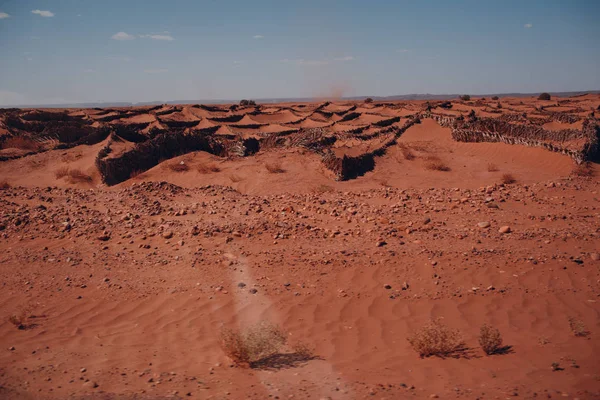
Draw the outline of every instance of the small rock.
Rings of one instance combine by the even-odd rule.
[[[594,261],[599,261],[600,259],[600,254],[594,252],[590,254],[590,258]]]
[[[499,230],[498,232],[503,234],[510,233],[511,231],[511,230],[510,226],[502,226]]]
[[[242,288],[246,287],[246,284],[242,282],[241,282],[236,285],[240,288]]]
[[[401,286],[402,290],[408,290],[409,286],[410,285],[406,282],[403,282],[402,287]]]
[[[384,290],[385,289],[389,290],[392,289],[392,286],[388,284],[385,284],[384,286]]]
[[[431,219],[427,217],[427,218],[424,219],[423,222],[424,225],[429,224],[431,221]]]
[[[380,240],[376,242],[376,247],[381,247],[386,245],[387,244],[384,240]]]
[[[162,233],[162,237],[166,239],[169,239],[173,237],[173,232],[171,231],[166,231]]]
[[[257,289],[253,288],[248,291],[252,294],[256,294],[258,291]]]
[[[477,225],[478,227],[483,229],[484,228],[489,228],[491,224],[489,222],[485,221],[483,222],[479,222]]]

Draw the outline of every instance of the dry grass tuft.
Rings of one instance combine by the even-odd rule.
[[[12,186],[7,182],[9,181],[3,180],[1,181],[0,182],[0,189],[8,189]]]
[[[16,313],[9,316],[8,321],[19,329],[24,330],[29,327],[28,320],[32,316],[32,312],[31,307],[21,307]]]
[[[86,182],[90,182],[92,181],[92,177],[82,172],[81,170],[77,169],[71,169],[69,172],[69,180],[71,183]]]
[[[189,167],[185,162],[181,161],[183,162],[169,164],[168,167],[168,168],[174,172],[184,172],[189,170]]]
[[[425,159],[426,163],[425,164],[425,168],[429,170],[444,171],[450,171],[450,169],[439,157],[435,156],[427,156]]]
[[[56,179],[67,178],[68,182],[73,183],[90,182],[92,181],[92,177],[86,174],[79,169],[71,169],[67,166],[58,168],[55,172]]]
[[[280,163],[276,163],[270,164],[272,163],[269,163],[265,164],[265,167],[269,173],[284,173],[285,171],[281,166],[281,164]]]
[[[213,164],[202,164],[198,165],[197,170],[198,172],[204,174],[220,172],[222,170],[217,165]]]
[[[504,173],[501,177],[501,182],[504,184],[511,184],[516,182],[516,179],[512,174],[508,173]]]
[[[455,356],[465,350],[465,343],[462,339],[459,331],[450,329],[446,326],[438,319],[432,321],[407,339],[413,348],[422,358],[431,356],[448,357]]]
[[[55,175],[56,179],[60,179],[68,175],[69,173],[69,168],[65,166],[66,167],[62,167],[58,168],[55,172]]]
[[[331,186],[325,184],[321,184],[316,187],[312,190],[317,194],[321,194],[330,192],[334,191],[334,188]]]
[[[222,348],[229,358],[236,364],[242,366],[250,367],[252,363],[273,355],[278,353],[287,342],[287,337],[279,327],[266,322],[262,322],[243,331],[237,331],[229,329],[224,329],[221,334]]]
[[[569,320],[569,325],[571,330],[576,337],[585,337],[589,335],[589,331],[587,331],[587,330],[584,323],[580,320],[573,317],[569,317],[568,322]]]
[[[315,358],[315,353],[313,349],[303,342],[297,342],[299,343],[295,343],[292,347],[293,353],[301,359],[305,359],[307,360]]]
[[[6,139],[2,144],[2,148],[7,149],[11,148],[24,150],[31,151],[39,151],[43,148],[41,144],[29,138],[24,137],[20,136],[11,137]]]
[[[490,172],[495,172],[499,171],[498,167],[494,164],[493,163],[489,163],[487,167],[487,171]]]
[[[584,162],[586,163],[579,164],[574,167],[572,171],[572,175],[582,177],[591,177],[595,174],[590,163],[588,162]]]
[[[497,354],[503,349],[502,345],[503,341],[499,330],[486,324],[485,324],[480,328],[479,343],[481,347],[487,355]]]
[[[403,145],[401,145],[400,148],[401,151],[403,156],[406,160],[414,160],[416,157],[410,148],[407,147]]]

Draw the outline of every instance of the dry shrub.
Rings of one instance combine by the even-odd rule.
[[[21,307],[17,312],[13,314],[8,317],[8,321],[19,329],[24,330],[29,328],[28,321],[32,314],[31,307],[27,306],[28,307]]]
[[[588,162],[584,162],[586,163],[579,164],[574,167],[572,171],[572,175],[582,177],[592,177],[594,174],[591,164]]]
[[[491,163],[489,163],[487,167],[487,171],[490,172],[497,172],[499,170],[497,166],[495,164]]]
[[[184,162],[179,162],[181,163],[175,163],[169,164],[169,169],[175,172],[184,172],[189,170],[189,166]]]
[[[587,331],[587,330],[584,323],[580,320],[573,317],[569,317],[569,320],[568,318],[570,328],[574,335],[578,337],[585,337],[589,335],[589,331]]]
[[[414,160],[415,158],[415,156],[411,149],[404,145],[401,145],[400,148],[401,151],[403,156],[406,160]]]
[[[214,164],[199,164],[197,168],[198,172],[204,174],[220,172],[221,171],[220,167]]]
[[[274,164],[268,163],[264,165],[266,166],[265,167],[269,173],[284,173],[285,171],[281,166],[281,164],[277,163],[272,163]]]
[[[425,164],[425,168],[429,170],[446,171],[450,171],[450,168],[440,159],[436,156],[429,156],[425,158],[426,163]]]
[[[12,186],[7,182],[9,181],[3,180],[1,181],[0,182],[0,189],[8,189]]]
[[[81,170],[77,169],[71,169],[69,172],[69,181],[72,183],[86,182],[90,182],[92,181],[92,177],[82,172]]]
[[[504,173],[501,178],[501,182],[504,184],[511,184],[516,182],[516,179],[512,174],[508,173]]]
[[[29,138],[24,137],[20,136],[11,137],[6,139],[2,144],[2,148],[6,149],[10,148],[14,148],[23,150],[34,151],[40,151],[42,148],[41,144]]]
[[[228,329],[224,329],[221,334],[222,348],[229,358],[236,364],[242,366],[249,366],[254,362],[278,353],[286,343],[287,337],[279,327],[266,322],[261,322],[256,325],[241,331]]]
[[[239,182],[243,180],[243,178],[237,175],[233,174],[229,176],[230,181],[234,183],[235,183]]]
[[[293,352],[293,354],[297,356],[299,359],[303,359],[307,360],[315,358],[315,353],[313,349],[303,342],[297,342],[292,346]]]
[[[92,177],[86,174],[79,169],[71,169],[67,166],[58,168],[55,172],[56,179],[66,178],[71,183],[92,182]]]
[[[325,184],[321,184],[314,188],[314,192],[318,194],[321,194],[334,191],[334,188],[331,186]]]
[[[56,179],[60,179],[68,175],[69,173],[69,168],[65,166],[59,168],[55,171],[55,175]]]
[[[391,186],[388,181],[387,179],[380,179],[376,181],[383,187],[391,187]]]
[[[450,329],[446,326],[438,319],[432,321],[407,339],[416,352],[422,357],[437,356],[441,357],[454,356],[465,350],[465,343],[462,339],[459,331]]]
[[[499,330],[491,326],[485,324],[480,328],[479,343],[481,347],[487,355],[490,355],[498,353],[504,348],[502,346],[503,342]]]

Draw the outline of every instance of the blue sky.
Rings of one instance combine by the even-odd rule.
[[[102,0],[0,0],[0,105],[73,102],[264,98],[269,97],[315,97],[331,95],[388,95],[412,93],[470,93],[562,91],[600,89],[600,1],[554,0],[487,1],[313,0],[296,1],[236,0]]]

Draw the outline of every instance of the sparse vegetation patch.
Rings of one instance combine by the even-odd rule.
[[[480,330],[479,339],[479,343],[484,352],[488,355],[496,354],[502,351],[502,347],[503,341],[499,330],[491,326],[484,324]]]
[[[422,357],[438,356],[439,357],[451,357],[459,355],[462,351],[466,350],[465,342],[463,341],[459,331],[451,329],[442,323],[440,319],[436,319],[427,324],[414,334],[408,338],[409,343],[418,354]]]
[[[504,184],[511,184],[516,182],[516,179],[512,174],[508,173],[504,173],[501,178],[501,182]]]

